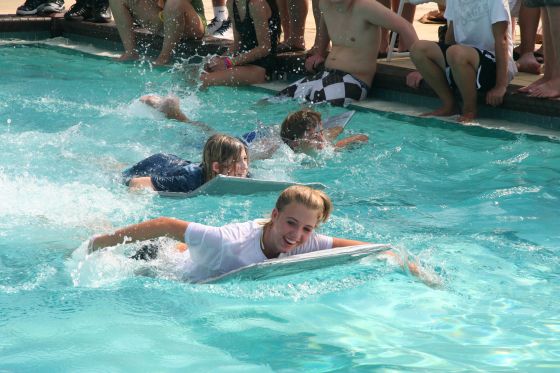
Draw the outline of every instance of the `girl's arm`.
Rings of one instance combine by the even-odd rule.
[[[90,240],[89,252],[93,252],[102,248],[116,245],[122,243],[140,241],[166,236],[174,239],[178,241],[183,241],[185,232],[189,224],[189,222],[167,217],[162,217],[122,228],[110,234],[96,236]]]
[[[437,275],[428,273],[419,265],[415,262],[411,261],[407,261],[406,264],[409,272],[421,280],[425,283],[430,286],[436,286],[440,285],[441,281]],[[365,242],[345,239],[333,237],[333,248],[342,247],[370,244],[371,243]],[[403,259],[400,255],[390,250],[388,250],[383,252],[379,253],[378,258],[383,259],[393,259],[397,263],[404,269],[405,264]]]
[[[364,242],[360,241],[345,239],[341,238],[333,237],[333,248],[342,247],[355,246],[360,245],[364,245],[369,244],[368,242]]]

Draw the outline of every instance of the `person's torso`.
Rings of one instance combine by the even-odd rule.
[[[332,42],[332,49],[325,63],[325,68],[340,70],[348,73],[361,80],[370,87],[376,70],[377,62],[377,56],[380,44],[380,28],[366,20],[362,13],[360,2],[355,2],[350,9],[340,12],[338,4],[333,4],[326,0],[322,0],[320,4],[324,19],[327,26],[329,36]]]

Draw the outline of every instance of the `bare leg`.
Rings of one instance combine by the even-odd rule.
[[[312,0],[312,10],[314,18],[315,28],[316,31],[314,44],[310,50],[309,50],[308,54],[313,54],[313,53],[318,46],[318,32],[320,24],[321,14],[321,12],[319,6],[319,0]]]
[[[284,40],[285,41],[289,38],[290,34],[290,23],[288,5],[288,0],[276,0],[277,5],[279,12]]]
[[[230,69],[206,73],[201,74],[202,88],[205,88],[211,86],[235,86],[255,84],[264,83],[266,80],[266,72],[264,68],[254,65],[245,65],[241,66],[235,66]]]
[[[307,0],[288,0],[289,11],[290,19],[290,24],[289,28],[290,32],[288,39],[284,41],[288,44],[288,46],[293,49],[297,49],[304,50],[305,46],[304,36],[306,19],[308,12],[308,4]]]
[[[133,31],[133,14],[140,19],[142,23],[148,27],[155,27],[154,21],[156,25],[158,21],[157,17],[159,9],[154,2],[143,0],[134,1],[126,0],[109,0],[110,5],[119,34],[125,50],[125,52],[117,59],[121,61],[134,60],[140,58],[136,49],[136,43]]]
[[[475,49],[471,47],[460,45],[453,45],[447,51],[447,58],[455,81],[463,99],[463,105],[462,116],[459,117],[458,121],[463,122],[471,122],[477,115],[477,101],[476,78],[476,72],[480,63],[479,56]]]
[[[517,61],[517,66],[519,71],[534,74],[540,74],[541,70],[541,66],[534,56],[536,34],[538,26],[540,14],[540,8],[529,8],[521,5],[519,17],[519,24],[521,35],[521,43],[519,47],[519,51],[520,57]],[[523,92],[523,89],[519,90]]]
[[[548,98],[555,98],[560,97],[560,40],[558,36],[560,31],[560,6],[548,6],[543,8],[542,7],[543,41],[545,61],[545,66],[544,81],[539,85],[529,90],[529,95],[533,97]]]
[[[164,24],[164,37],[162,49],[158,57],[154,62],[155,65],[163,65],[169,62],[173,49],[183,36],[190,39],[201,39],[204,35],[204,27],[200,18],[189,1],[181,0],[168,0],[165,4],[163,12]]]
[[[190,122],[187,116],[180,110],[179,98],[175,96],[162,97],[157,95],[147,95],[140,97],[140,101],[148,105],[165,114],[166,118],[173,119],[183,122]]]
[[[426,81],[442,101],[442,106],[434,111],[422,114],[424,116],[448,116],[456,114],[456,103],[445,76],[445,60],[440,48],[435,42],[421,40],[414,43],[411,49],[411,58],[415,65]]]

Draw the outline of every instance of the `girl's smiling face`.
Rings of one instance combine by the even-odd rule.
[[[275,255],[288,252],[304,244],[308,239],[317,225],[319,216],[319,212],[296,202],[292,202],[286,205],[282,211],[274,209],[271,216],[271,223],[269,228],[265,234],[264,240],[267,251],[271,251]]]

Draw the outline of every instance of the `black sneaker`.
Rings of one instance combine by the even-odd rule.
[[[88,1],[89,0],[79,0],[64,14],[64,18],[69,21],[82,21],[88,18],[92,18],[92,9]]]
[[[231,22],[229,19],[227,20],[222,21],[222,25],[211,35],[218,36],[223,36],[231,27]]]
[[[217,18],[213,18],[208,25],[207,25],[205,34],[209,36],[223,36],[225,32],[227,32],[231,27],[231,21],[229,20],[218,20]]]
[[[215,31],[217,31],[222,25],[223,21],[216,18],[213,18],[207,26],[206,29],[206,35],[213,35]]]
[[[24,4],[18,7],[16,13],[18,15],[33,15],[37,14],[39,8],[45,3],[46,3],[46,0],[26,0]]]
[[[112,14],[109,7],[109,0],[92,0],[93,5],[92,14],[87,20],[92,22],[99,23],[107,23],[111,22]]]
[[[50,0],[52,1],[47,1],[40,5],[37,10],[37,14],[46,14],[62,12],[65,10],[64,4],[64,0]]]

